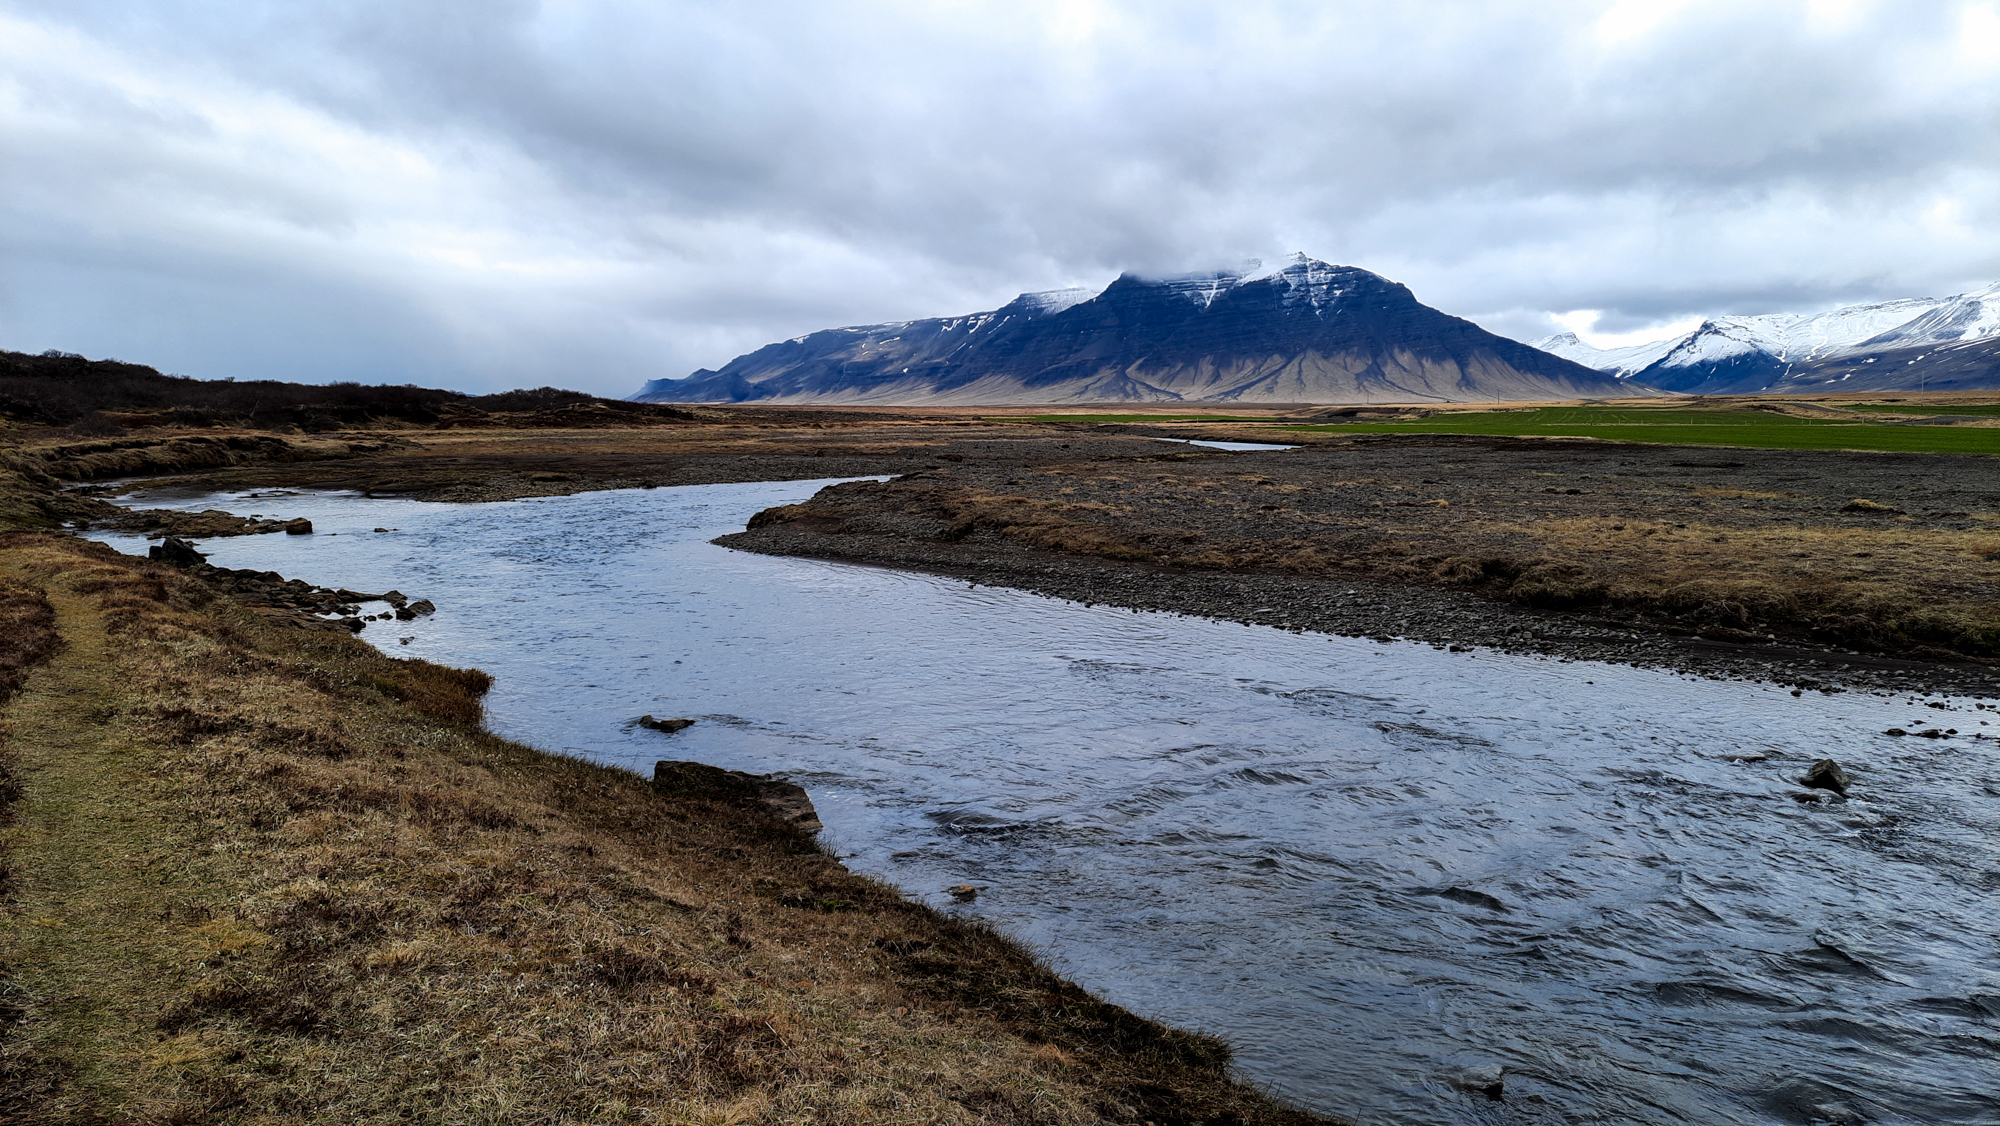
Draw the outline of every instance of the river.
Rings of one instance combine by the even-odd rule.
[[[1225,1037],[1245,1076],[1290,1099],[1373,1123],[1924,1123],[2000,1121],[2000,766],[2000,715],[1961,700],[1813,693],[1622,667],[1346,638],[1077,604],[921,574],[735,552],[708,543],[763,507],[802,500],[827,481],[621,490],[469,506],[298,492],[129,498],[145,505],[311,517],[319,534],[208,540],[213,563],[436,601],[434,618],[372,623],[363,636],[389,652],[491,671],[488,725],[510,738],[646,772],[661,757],[786,775],[808,788],[841,856],[943,910],[978,914],[1031,945],[1069,978],[1137,1012]],[[1846,802],[1796,784],[1812,759],[1837,757],[1857,779]],[[701,721],[670,737],[633,725],[642,712]],[[1888,727],[1958,729],[1949,739],[1887,737]],[[943,891],[964,882],[983,890],[966,906]],[[100,535],[125,550],[144,550],[137,536]]]

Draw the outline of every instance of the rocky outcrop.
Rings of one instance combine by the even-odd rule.
[[[169,537],[148,550],[152,560],[184,568],[214,588],[228,594],[267,617],[302,628],[362,630],[368,620],[409,620],[436,612],[430,600],[409,601],[399,590],[380,594],[320,587],[295,579],[287,579],[277,572],[217,567],[206,562],[207,556],[185,540]],[[365,619],[359,615],[362,603],[387,602],[393,609]]]
[[[697,762],[662,760],[656,763],[652,781],[653,787],[662,794],[762,809],[780,820],[808,833],[815,833],[823,827],[808,795],[802,787],[773,775],[758,775],[728,770]]]
[[[173,536],[168,536],[161,543],[148,548],[148,558],[154,561],[182,567],[196,566],[204,564],[207,556],[195,549],[194,545],[187,541]]]

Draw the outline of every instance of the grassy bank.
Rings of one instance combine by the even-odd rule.
[[[794,828],[723,793],[662,795],[636,776],[508,743],[476,725],[482,675],[385,657],[345,633],[289,629],[260,618],[182,574],[56,534],[0,533],[0,681],[17,689],[0,714],[5,883],[0,922],[0,1119],[10,1123],[173,1122],[1314,1122],[1230,1081],[1221,1044],[1134,1018],[1058,979],[1009,942],[926,909],[845,870]]]

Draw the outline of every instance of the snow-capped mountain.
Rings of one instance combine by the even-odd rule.
[[[1532,346],[1622,379],[1648,367],[1673,348],[1680,338],[1673,338],[1635,345],[1606,349],[1598,349],[1584,342],[1571,331],[1537,340]]]
[[[1568,332],[1536,342],[1538,347],[1619,378],[1678,393],[1720,394],[1824,388],[1833,383],[1852,390],[1900,389],[1931,385],[1935,375],[1945,378],[1935,389],[1967,389],[2000,385],[2000,367],[1990,368],[1977,358],[1990,352],[2000,356],[2000,283],[1972,293],[1942,299],[1906,299],[1852,306],[1816,314],[1777,314],[1713,317],[1685,336],[1617,349],[1595,349]]]
[[[1099,292],[1068,290],[1022,295],[996,311],[963,316],[824,330],[756,350],[716,370],[649,382],[634,398],[651,402],[922,403],[998,404],[1103,401],[1207,401],[1318,403],[1558,399],[1648,392],[1420,304],[1407,288],[1367,271],[1320,262],[1299,253],[1271,266],[1158,279],[1124,275]]]

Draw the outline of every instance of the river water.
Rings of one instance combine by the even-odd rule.
[[[208,540],[213,563],[436,601],[434,618],[372,623],[364,636],[389,652],[491,671],[490,727],[515,739],[647,772],[658,757],[785,774],[807,787],[841,856],[944,910],[975,912],[1034,946],[1064,975],[1138,1012],[1226,1037],[1247,1077],[1293,1100],[1372,1123],[2000,1122],[2000,743],[2000,715],[1961,701],[1808,693],[1618,667],[1353,639],[1068,603],[926,575],[733,552],[706,542],[766,506],[803,500],[826,481],[625,490],[469,506],[299,493],[137,498],[149,505],[311,517],[320,534]],[[1794,779],[1829,754],[1857,777],[1851,800],[1816,802]],[[671,737],[632,725],[641,713],[701,720]],[[1951,739],[1887,738],[1888,727],[1958,729]],[[942,889],[965,882],[982,888],[976,904],[953,905]]]

